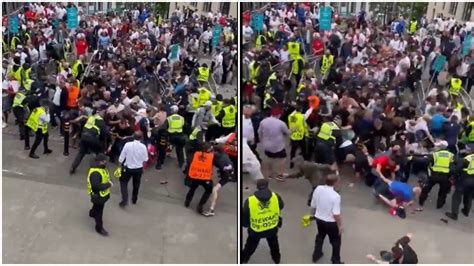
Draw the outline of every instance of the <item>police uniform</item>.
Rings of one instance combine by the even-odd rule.
[[[89,169],[87,176],[87,193],[91,196],[92,207],[89,212],[89,216],[95,219],[95,228],[96,232],[104,236],[108,236],[108,232],[103,228],[103,212],[105,204],[110,198],[110,177],[105,165],[100,165],[99,162],[108,159],[105,155],[101,154],[96,157],[93,165]]]
[[[48,136],[49,138],[48,130],[48,126],[49,114],[47,114],[45,108],[41,106],[34,109],[27,120],[26,125],[29,129],[25,131],[25,147],[29,147],[29,136],[26,134],[29,134],[29,130],[33,131],[36,135],[35,140],[30,150],[29,157],[37,159],[39,158],[35,153],[36,149],[43,140],[44,148],[44,154],[48,154],[52,152],[48,147]]]
[[[458,217],[459,209],[462,199],[464,207],[462,210],[462,212],[466,217],[469,216],[472,204],[472,199],[474,195],[474,153],[466,156],[462,159],[461,166],[462,168],[455,181],[455,191],[452,197],[452,208],[451,213],[446,213],[447,216],[451,218],[456,220]]]
[[[334,56],[332,55],[323,55],[321,62],[321,76],[325,76],[328,71],[334,62]]]
[[[306,152],[305,135],[307,128],[304,116],[300,111],[294,110],[288,117],[288,125],[290,132],[291,149],[290,154],[290,160],[294,159],[298,147],[300,148],[304,158],[306,161],[307,157]],[[290,163],[290,168],[293,168],[293,162]]]
[[[257,180],[257,191],[245,201],[241,214],[242,218],[242,226],[248,228],[248,236],[244,248],[241,253],[241,263],[246,264],[257,248],[261,238],[266,238],[270,249],[271,257],[276,264],[280,263],[281,255],[279,250],[278,233],[278,228],[281,227],[281,217],[280,213],[284,206],[284,204],[281,198],[277,193],[273,192],[268,189],[268,181],[264,179]]]
[[[27,93],[25,91],[21,90],[19,91],[18,91],[14,97],[12,107],[13,113],[15,116],[16,120],[18,124],[20,140],[24,140],[25,134],[25,106],[24,101],[26,97],[25,93]]]
[[[221,124],[222,130],[221,135],[227,135],[235,131],[236,121],[236,113],[237,111],[234,105],[231,104],[224,107],[223,108],[220,115],[219,114],[219,118],[221,118]]]
[[[335,134],[340,132],[339,128],[335,122],[324,122],[321,126],[319,131],[316,137],[316,145],[315,150],[316,152],[315,157],[317,163],[326,164],[333,164],[335,161],[334,148],[340,141],[340,134]]]
[[[96,154],[100,153],[102,149],[101,142],[104,141],[106,136],[105,123],[103,119],[98,113],[89,117],[83,129],[81,134],[80,147],[79,151],[74,160],[70,169],[70,174],[74,173],[77,168],[85,155],[92,152]]]
[[[198,89],[198,99],[199,105],[200,107],[204,106],[205,103],[210,100],[211,96],[211,92],[205,87],[202,87]]]
[[[427,182],[423,188],[420,196],[419,201],[420,205],[423,206],[431,190],[436,184],[440,184],[440,189],[438,194],[437,205],[437,209],[442,208],[445,203],[447,195],[450,191],[451,183],[450,181],[451,163],[453,160],[454,155],[447,150],[443,150],[433,153],[431,172]]]
[[[458,78],[452,78],[450,79],[450,83],[449,94],[454,97],[460,96],[459,95],[459,94],[462,88],[462,80]]]
[[[300,81],[302,74],[302,73],[304,66],[304,59],[302,56],[298,55],[294,57],[294,61],[292,63],[292,73],[295,77],[295,78],[297,85]]]
[[[76,79],[80,79],[80,78],[82,74],[84,69],[83,66],[82,62],[79,59],[75,61],[72,67],[72,74]]]
[[[177,114],[173,114],[167,118],[165,124],[169,137],[169,141],[174,147],[176,151],[178,162],[180,169],[184,163],[184,151],[183,151],[185,143],[185,139],[183,133],[183,128],[185,124],[185,120],[181,115]]]
[[[214,152],[205,152],[199,151],[194,153],[193,158],[190,164],[187,176],[187,184],[190,188],[186,196],[185,203],[185,207],[189,207],[190,204],[194,195],[195,191],[199,186],[203,186],[204,190],[205,190],[198,204],[197,208],[197,212],[203,214],[203,207],[209,198],[212,192],[213,186],[213,182],[212,178],[213,174],[213,168]]]

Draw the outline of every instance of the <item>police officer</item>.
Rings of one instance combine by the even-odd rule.
[[[200,87],[198,90],[198,98],[199,106],[201,106],[202,107],[205,103],[211,99],[212,93],[205,87]]]
[[[326,50],[325,55],[323,55],[321,62],[321,76],[325,76],[328,72],[331,66],[333,65],[334,61],[334,57],[331,53],[330,50]]]
[[[298,54],[293,58],[291,74],[294,75],[297,85],[300,82],[302,74],[304,67],[304,58],[300,55]]]
[[[82,62],[83,60],[83,55],[80,55],[78,59],[73,63],[72,68],[72,73],[73,77],[79,80],[84,72],[84,67]]]
[[[460,92],[462,88],[462,80],[455,74],[450,80],[449,94],[450,94],[453,99],[453,100],[458,97]]]
[[[170,107],[171,115],[167,117],[166,121],[164,122],[163,127],[167,130],[169,137],[169,141],[174,147],[176,151],[179,167],[182,168],[184,163],[184,152],[185,138],[183,133],[183,129],[185,125],[185,120],[182,116],[178,114],[179,108],[175,105]]]
[[[24,140],[25,136],[25,105],[24,101],[26,98],[26,91],[24,88],[20,87],[19,91],[15,94],[13,101],[12,107],[13,113],[16,119],[16,121],[18,125],[19,130],[20,140]]]
[[[40,106],[34,109],[27,120],[26,125],[31,131],[35,132],[36,137],[34,142],[29,153],[30,158],[38,159],[40,157],[34,153],[41,142],[43,140],[44,150],[44,154],[49,154],[53,152],[48,147],[48,136],[49,138],[48,129],[48,124],[50,120],[50,115],[49,117],[48,111],[49,101],[44,99],[40,101]],[[29,137],[25,136],[25,142],[29,145]],[[29,132],[25,133],[29,135]]]
[[[107,236],[110,234],[103,228],[103,212],[105,204],[110,198],[110,187],[114,185],[110,180],[109,174],[106,168],[107,160],[107,156],[103,154],[98,154],[92,162],[88,172],[87,179],[87,191],[91,198],[92,206],[91,210],[89,212],[89,216],[95,219],[95,229],[97,233],[103,236]]]
[[[227,135],[233,132],[234,132],[236,124],[236,116],[237,110],[231,99],[224,99],[223,103],[223,107],[221,112],[218,117],[215,118],[219,121],[220,121],[222,129],[221,134],[222,135]]]
[[[189,187],[189,190],[186,196],[185,202],[184,204],[186,208],[190,205],[196,189],[201,185],[205,190],[198,204],[197,209],[198,214],[204,214],[203,207],[209,198],[212,192],[213,188],[213,182],[212,178],[213,174],[213,165],[214,155],[212,147],[209,143],[205,143],[200,151],[195,152],[191,161],[186,179],[186,183]]]
[[[197,74],[196,72],[197,79],[199,83],[201,86],[206,83],[208,82],[210,71],[209,67],[205,63],[197,69]]]
[[[440,150],[433,153],[431,161],[431,174],[429,177],[427,182],[423,188],[419,200],[420,206],[423,206],[431,190],[436,184],[440,185],[436,207],[438,209],[442,208],[445,203],[448,192],[449,193],[451,185],[450,178],[451,169],[452,163],[454,159],[454,155],[446,149],[447,143],[445,142],[440,144]]]
[[[74,160],[69,171],[72,175],[76,170],[85,155],[92,152],[96,154],[100,153],[103,149],[105,141],[107,136],[106,125],[103,119],[104,111],[98,111],[96,109],[94,114],[88,118],[86,124],[85,124],[81,134],[80,147],[79,151]]]
[[[459,175],[455,175],[458,177],[455,181],[455,191],[452,197],[452,208],[451,212],[447,212],[445,216],[457,221],[461,199],[463,199],[463,203],[464,207],[461,211],[466,217],[469,216],[470,211],[472,204],[472,199],[474,195],[474,154],[472,150],[469,150],[468,154],[463,158],[460,164],[461,167]]]
[[[325,118],[326,122],[322,124],[316,137],[316,142],[314,151],[310,151],[315,152],[316,163],[327,164],[336,164],[334,150],[342,143],[342,139],[340,129],[341,121],[339,117],[336,117],[332,122]]]
[[[288,52],[291,58],[291,59],[295,59],[298,55],[300,55],[301,46],[299,42],[296,42],[294,38],[291,38],[288,43]]]
[[[261,238],[266,238],[269,246],[271,255],[274,263],[279,264],[281,256],[279,250],[278,233],[278,229],[282,224],[280,213],[284,206],[284,202],[279,195],[268,188],[268,181],[265,179],[259,179],[257,182],[257,191],[244,202],[244,204],[241,215],[242,219],[242,226],[248,228],[248,235],[246,243],[241,253],[241,263],[246,264],[257,248]]]
[[[187,165],[189,166],[194,154],[196,151],[201,149],[203,144],[206,142],[206,133],[208,129],[206,125],[202,124],[195,127],[190,135],[186,144],[186,153]]]
[[[302,153],[305,160],[307,159],[306,152],[305,134],[307,129],[306,122],[304,116],[301,112],[301,105],[295,107],[295,109],[288,117],[288,124],[290,132],[291,147],[290,156],[291,161],[295,156],[297,149],[300,148]],[[294,165],[292,161],[290,164],[290,168],[293,168]]]

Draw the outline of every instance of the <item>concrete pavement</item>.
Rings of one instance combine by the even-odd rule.
[[[435,206],[438,188],[434,188],[430,194],[424,211],[414,214],[407,214],[406,220],[390,216],[385,206],[376,202],[369,188],[362,182],[357,183],[353,188],[348,188],[348,178],[352,173],[351,169],[346,168],[341,172],[342,178],[341,200],[343,230],[341,256],[344,263],[371,263],[364,257],[370,253],[378,256],[380,250],[389,250],[398,239],[408,233],[414,233],[414,238],[411,245],[417,253],[420,263],[472,263],[474,259],[474,210],[468,218],[460,214],[458,221],[449,221],[447,225],[439,219],[445,218],[444,213],[450,210],[452,192],[448,197],[447,202],[443,209],[437,211]],[[308,229],[301,226],[301,217],[309,213],[310,209],[306,204],[311,187],[307,179],[301,178],[279,182],[274,180],[270,180],[270,188],[281,195],[285,203],[285,207],[282,213],[283,225],[279,232],[280,248],[282,256],[281,263],[312,263],[311,257],[317,232],[314,222]],[[249,263],[272,263],[267,242],[263,239]],[[255,186],[247,175],[243,177],[243,188],[250,188],[243,191],[243,200],[255,191]],[[318,263],[331,263],[330,259],[332,250],[327,237],[323,249],[324,255]],[[247,229],[243,229],[242,245],[244,245],[247,237]]]
[[[62,156],[62,143],[57,141],[55,135],[49,145],[54,152],[50,155],[42,155],[42,145],[37,153],[41,158],[37,160],[28,158],[28,152],[22,149],[23,145],[16,136],[7,132],[16,131],[11,124],[2,137],[3,165],[3,263],[235,263],[237,256],[237,183],[229,183],[221,191],[215,217],[209,218],[198,215],[195,211],[195,206],[203,191],[199,188],[189,210],[184,207],[184,197],[187,190],[183,183],[183,177],[174,158],[168,158],[163,170],[148,169],[143,177],[137,205],[129,205],[124,211],[119,207],[120,195],[119,181],[113,179],[112,197],[106,204],[104,212],[104,225],[111,235],[107,239],[94,232],[94,221],[87,216],[91,205],[89,197],[86,192],[86,173],[88,162],[91,156],[86,156],[75,174],[69,177],[68,170],[77,150],[70,150],[70,157]],[[158,184],[164,177],[168,177],[169,182],[167,186]],[[111,165],[107,168],[111,171],[117,166]]]

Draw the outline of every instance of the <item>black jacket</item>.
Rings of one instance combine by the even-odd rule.
[[[245,200],[241,214],[241,224],[243,227],[247,227],[248,229],[249,234],[253,233],[257,233],[250,228],[250,215],[249,204],[248,200],[249,199]],[[258,200],[262,202],[268,202],[270,199],[272,195],[272,191],[268,189],[262,189],[264,190],[259,190],[254,193]],[[279,226],[275,228],[268,231],[261,232],[260,234],[265,235],[271,235],[277,232],[278,231],[278,227],[281,227],[282,222],[280,216],[280,222]],[[282,199],[279,194],[276,194],[279,202],[280,211],[284,208],[284,203]]]
[[[94,194],[98,195],[100,191],[102,191],[111,187],[110,183],[104,184],[102,184],[102,176],[97,172],[93,172],[90,176],[90,180],[91,186],[93,193]],[[98,168],[105,168],[105,167],[100,165],[96,162],[92,162],[94,163],[91,163],[91,167]],[[107,195],[104,199],[108,199],[110,196],[111,195]]]

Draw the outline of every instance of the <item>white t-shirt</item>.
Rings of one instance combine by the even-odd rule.
[[[280,53],[280,62],[285,62],[289,61],[289,52],[282,49],[281,48],[279,55]]]
[[[328,222],[335,222],[334,215],[340,215],[340,210],[341,198],[339,194],[335,191],[333,187],[325,185],[320,185],[314,190],[312,199],[311,204],[311,208],[316,208],[315,218]]]
[[[255,136],[254,135],[254,130],[252,122],[250,118],[247,118],[243,117],[242,124],[242,134],[243,138],[247,139],[249,143],[254,143]]]

